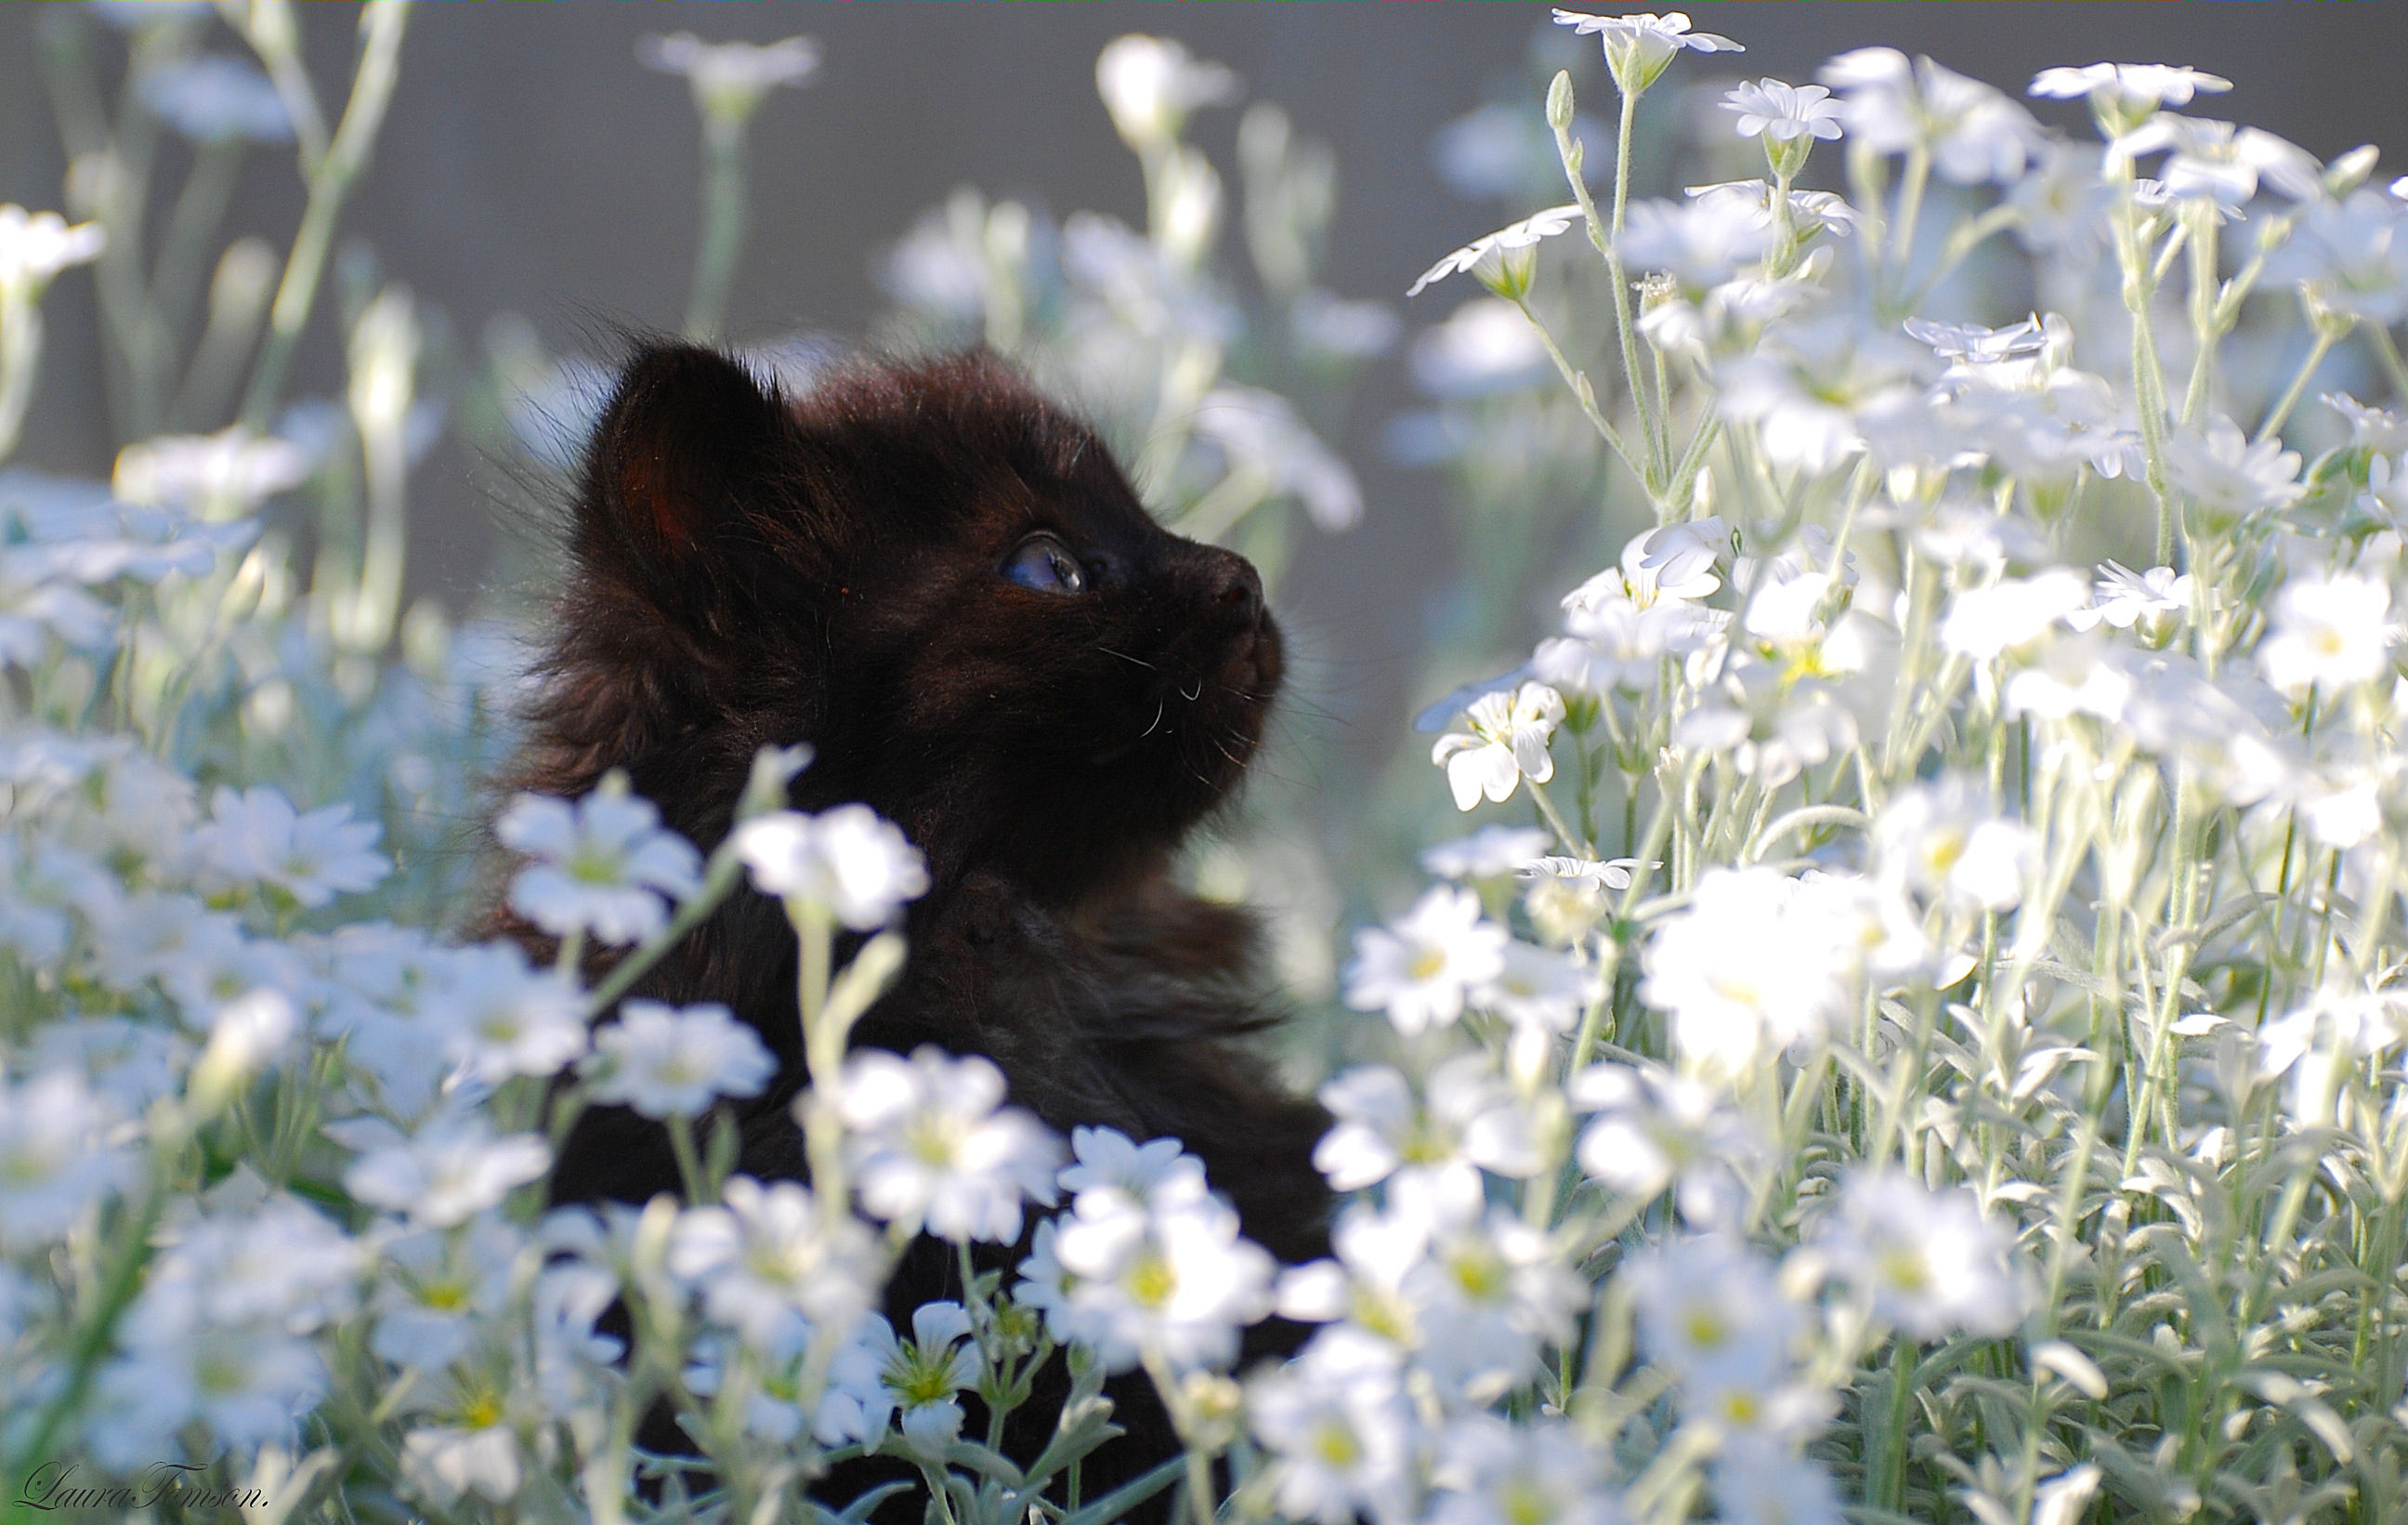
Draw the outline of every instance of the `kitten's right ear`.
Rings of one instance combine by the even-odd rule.
[[[778,393],[717,351],[685,344],[658,344],[646,347],[628,364],[593,437],[574,533],[576,554],[588,570],[638,592],[673,618],[705,621],[752,580],[764,547],[758,517],[793,439],[793,424]]]

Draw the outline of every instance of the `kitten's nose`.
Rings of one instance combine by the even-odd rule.
[[[1213,600],[1216,605],[1249,619],[1258,616],[1262,609],[1262,585],[1256,570],[1247,559],[1233,554],[1222,553],[1219,565],[1213,573]]]

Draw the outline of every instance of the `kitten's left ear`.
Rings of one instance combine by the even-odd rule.
[[[575,528],[575,550],[588,570],[612,578],[643,596],[664,613],[683,622],[707,624],[756,578],[767,548],[761,527],[794,439],[794,424],[780,396],[725,355],[695,345],[662,344],[647,347],[627,366],[593,437]]]

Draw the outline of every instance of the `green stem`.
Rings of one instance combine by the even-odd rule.
[[[721,337],[728,291],[741,248],[747,219],[746,188],[746,124],[740,121],[716,115],[704,118],[707,152],[704,190],[704,218],[690,301],[682,330],[685,338],[697,342],[712,342]]]
[[[2318,324],[2311,349],[2283,396],[2272,407],[2258,431],[2252,443],[2261,443],[2274,437],[2300,398],[2317,368],[2340,336]]]

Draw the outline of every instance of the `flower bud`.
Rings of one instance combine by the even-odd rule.
[[[1552,81],[1546,97],[1545,113],[1550,127],[1559,132],[1568,130],[1573,119],[1575,108],[1573,85],[1568,70],[1559,70]]]

